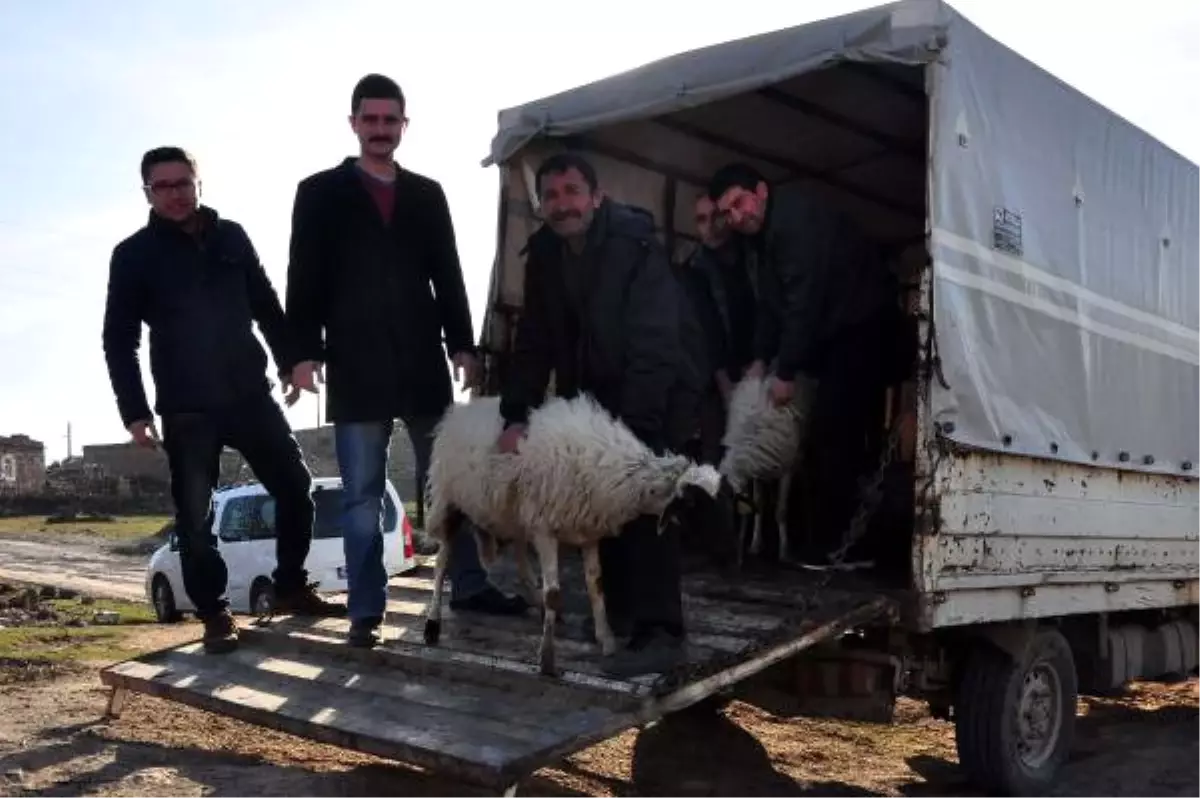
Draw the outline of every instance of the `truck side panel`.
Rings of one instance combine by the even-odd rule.
[[[932,492],[936,519],[916,541],[922,600],[920,626],[930,628],[1082,613],[1161,608],[1197,603],[1199,566],[1197,552],[1200,506],[1196,481],[1167,475],[1126,472],[1031,458],[949,449],[935,460]]]

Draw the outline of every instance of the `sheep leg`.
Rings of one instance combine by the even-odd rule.
[[[753,518],[753,524],[751,541],[750,546],[750,554],[757,556],[761,553],[762,543],[762,516],[761,509],[756,509]],[[752,497],[756,508],[761,508],[762,493],[760,480],[755,479],[751,484]]]
[[[607,615],[603,592],[601,567],[597,544],[593,543],[583,548],[585,582],[590,602],[596,639],[599,643],[603,655],[608,656],[616,651],[616,642]]]
[[[496,537],[476,525],[474,532],[478,549],[480,559],[480,563],[490,577],[492,569],[498,556],[498,545]]]
[[[541,674],[556,675],[555,652],[555,627],[558,613],[561,609],[561,596],[558,567],[558,550],[559,544],[557,538],[549,532],[539,532],[532,535],[540,562],[542,574],[543,612],[543,630],[539,653]]]
[[[427,645],[437,645],[440,637],[441,625],[441,608],[445,578],[451,551],[450,537],[447,533],[445,516],[436,512],[434,515],[439,521],[430,527],[431,531],[440,542],[436,560],[432,594],[427,612],[427,617],[424,633],[424,639]]]
[[[792,471],[788,470],[782,476],[778,484],[779,493],[775,506],[778,540],[778,559],[780,563],[790,562],[787,520],[788,508],[788,500],[792,478]]]
[[[522,536],[513,537],[520,592],[525,599],[531,606],[542,606],[542,595],[536,588],[529,562],[528,541]]]

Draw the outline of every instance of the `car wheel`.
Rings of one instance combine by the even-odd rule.
[[[157,621],[161,623],[177,623],[182,619],[182,615],[176,608],[173,592],[166,577],[160,574],[155,576],[152,585],[152,601]]]

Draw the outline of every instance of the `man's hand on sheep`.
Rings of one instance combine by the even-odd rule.
[[[777,407],[784,406],[788,404],[792,401],[795,390],[795,386],[794,381],[788,380],[782,380],[777,377],[772,377],[770,381],[769,392],[772,403]]]
[[[505,454],[513,454],[517,453],[519,443],[526,433],[526,425],[522,424],[512,424],[504,430],[498,439],[497,444],[498,451]]]

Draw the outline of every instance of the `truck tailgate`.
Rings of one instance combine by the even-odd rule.
[[[128,691],[149,693],[259,725],[409,763],[483,785],[505,788],[542,766],[627,729],[685,707],[851,627],[880,619],[895,609],[890,598],[867,594],[825,595],[817,608],[797,603],[795,585],[739,585],[737,600],[725,597],[721,581],[710,575],[692,575],[685,580],[685,604],[690,633],[687,663],[674,672],[620,680],[604,676],[596,647],[582,638],[572,617],[558,636],[559,678],[541,677],[534,664],[541,623],[532,612],[520,619],[447,614],[439,647],[421,644],[422,611],[432,583],[428,571],[393,581],[382,648],[359,650],[344,644],[348,621],[283,618],[264,624],[243,624],[240,649],[228,655],[205,655],[199,641],[143,655],[102,670],[101,681],[114,688],[114,715]]]

